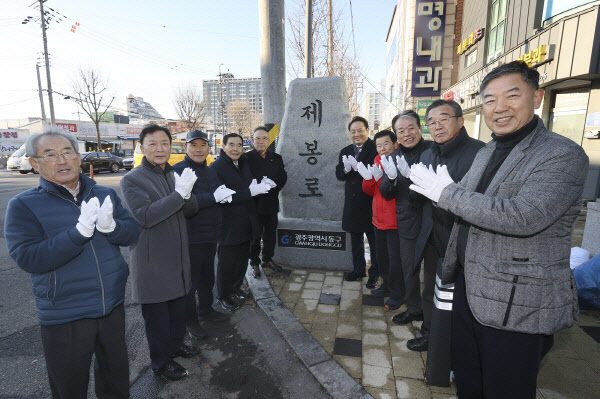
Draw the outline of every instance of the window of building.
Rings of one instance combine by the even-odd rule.
[[[492,0],[492,4],[490,10],[490,16],[487,43],[487,61],[489,62],[501,55],[504,50],[504,44],[505,32],[506,18],[507,0]]]
[[[468,67],[474,64],[476,60],[477,56],[477,49],[466,55],[465,62],[465,67]]]
[[[559,14],[585,4],[595,2],[592,0],[544,0],[544,4],[543,19],[545,21]]]

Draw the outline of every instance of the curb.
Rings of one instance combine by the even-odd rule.
[[[266,276],[261,266],[261,275],[259,279],[252,277],[252,267],[248,267],[246,273],[248,284],[256,302],[268,317],[307,368],[334,399],[358,398],[363,399],[373,399],[371,395],[346,372],[323,348],[302,325],[274,293]]]

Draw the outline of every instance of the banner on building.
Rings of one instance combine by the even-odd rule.
[[[439,96],[441,87],[442,64],[445,24],[446,0],[430,1],[417,0],[416,7],[414,38],[412,85],[412,97],[426,97]]]

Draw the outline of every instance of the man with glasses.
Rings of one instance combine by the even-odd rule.
[[[114,189],[97,185],[95,181],[79,173],[81,161],[76,138],[63,130],[54,128],[28,138],[25,146],[32,165],[40,175],[40,185],[15,196],[8,204],[5,225],[5,235],[9,254],[19,267],[31,274],[33,292],[41,328],[42,343],[52,398],[82,398],[87,397],[90,363],[95,354],[95,392],[98,397],[129,398],[129,370],[125,334],[124,296],[128,269],[118,247],[133,244],[138,234],[137,224],[122,205]]]
[[[253,269],[253,277],[260,277],[260,272],[259,264],[275,271],[281,271],[282,267],[273,261],[278,221],[279,204],[278,195],[287,180],[287,174],[285,170],[282,157],[273,151],[268,151],[269,141],[269,134],[265,126],[260,126],[255,129],[252,137],[254,149],[246,153],[247,160],[254,178],[258,181],[268,183],[271,187],[268,193],[254,196],[258,217],[260,237],[251,244],[250,262]],[[261,252],[261,238],[262,240],[262,263],[259,256]]]
[[[173,359],[177,357],[191,358],[199,353],[197,349],[184,343],[186,328],[186,298],[191,288],[191,277],[186,216],[191,217],[198,211],[198,205],[192,190],[197,177],[191,168],[185,168],[180,176],[168,163],[171,152],[171,135],[169,130],[153,123],[144,127],[140,134],[141,149],[144,156],[140,165],[125,175],[120,182],[125,204],[141,227],[140,238],[130,247],[131,253],[132,291],[134,301],[141,304],[152,367],[155,374],[170,380],[178,380],[187,376],[187,370]]]
[[[535,111],[541,104],[545,91],[539,88],[539,72],[521,61],[513,61],[496,68],[483,79],[480,90],[485,122],[493,133],[491,141],[479,151],[466,175],[457,184],[445,165],[438,166],[435,172],[422,165],[416,165],[411,170],[412,189],[426,196],[439,207],[458,217],[451,232],[442,267],[441,284],[455,284],[452,306],[452,364],[455,375],[458,396],[462,398],[535,398],[537,376],[541,361],[553,344],[553,334],[561,329],[572,326],[579,315],[575,282],[569,264],[571,237],[575,220],[582,206],[581,199],[589,161],[583,149],[571,140],[547,130]]]
[[[346,274],[345,281],[357,281],[366,276],[366,265],[364,249],[364,236],[366,234],[369,244],[371,259],[371,266],[369,270],[369,278],[366,285],[367,288],[375,288],[379,275],[376,253],[375,235],[372,220],[372,197],[363,192],[362,187],[363,178],[358,172],[358,161],[366,165],[372,165],[377,154],[376,146],[368,136],[368,123],[366,119],[356,115],[349,123],[348,128],[353,143],[344,148],[340,151],[338,164],[336,168],[336,177],[345,182],[345,197],[342,221],[343,230],[350,232],[353,263],[353,271]]]

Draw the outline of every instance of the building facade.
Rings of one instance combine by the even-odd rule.
[[[238,79],[232,78],[226,78],[221,80],[211,80],[203,81],[203,97],[207,107],[207,115],[211,122],[217,126],[215,130],[221,130],[223,126],[223,122],[222,115],[224,115],[225,125],[225,131],[232,125],[233,121],[231,116],[228,112],[229,104],[236,102],[248,104],[254,113],[262,114],[263,104],[262,100],[261,79],[257,78]],[[220,97],[220,89],[222,93],[222,101]]]
[[[456,100],[463,108],[466,128],[470,135],[486,142],[491,139],[491,131],[486,125],[482,116],[479,86],[484,76],[498,65],[520,59],[537,69],[540,74],[540,85],[545,91],[543,104],[537,112],[549,129],[571,139],[583,147],[590,159],[590,167],[584,193],[585,199],[594,199],[600,196],[600,80],[600,2],[585,0],[464,0],[461,35],[454,52],[459,56],[455,67],[458,71],[458,81],[442,93],[444,98]]]
[[[377,132],[382,125],[382,108],[384,99],[382,94],[378,92],[367,92],[365,100],[365,109],[364,114],[368,121],[369,121],[370,129]]]
[[[395,7],[386,39],[387,52],[386,69],[386,105],[383,112],[383,127],[390,127],[392,117],[403,110],[413,109],[423,116],[427,106],[451,86],[453,77],[454,52],[457,24],[457,9],[462,6],[462,1],[444,0],[433,1],[417,0],[399,0]]]

